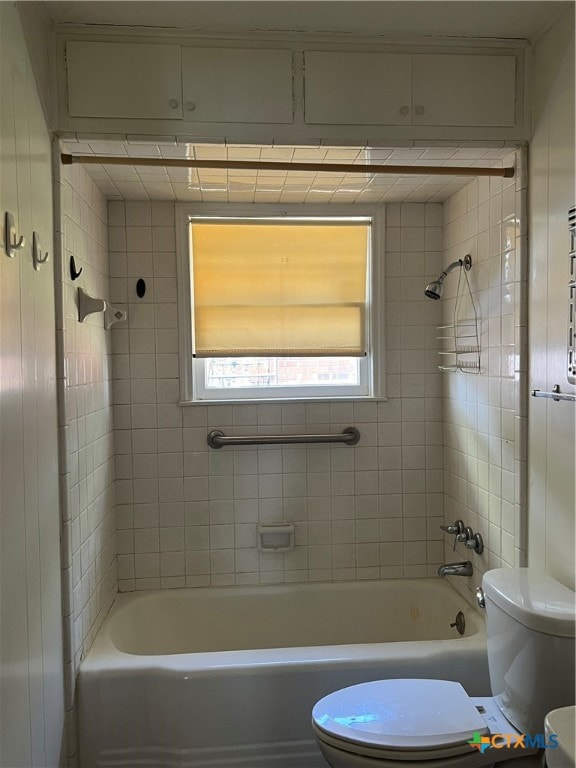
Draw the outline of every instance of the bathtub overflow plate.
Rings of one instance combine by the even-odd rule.
[[[454,622],[450,624],[450,627],[455,627],[460,635],[463,635],[465,632],[465,626],[466,624],[464,615],[460,610],[457,614]]]

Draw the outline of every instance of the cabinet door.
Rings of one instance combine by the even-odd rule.
[[[194,122],[249,123],[293,123],[293,111],[292,51],[286,50],[236,49],[184,47],[182,53],[184,108],[185,120]]]
[[[181,69],[180,46],[106,42],[68,42],[66,47],[69,115],[75,117],[113,117],[155,119],[182,119],[181,94]]]
[[[509,55],[496,55],[418,54],[413,56],[413,80],[412,125],[435,126],[513,126],[515,122],[515,80],[516,58]]]
[[[312,124],[371,125],[410,125],[411,55],[399,54],[307,51],[305,55],[305,123]]]

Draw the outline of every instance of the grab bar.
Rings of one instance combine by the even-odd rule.
[[[576,401],[576,394],[560,393],[560,385],[553,385],[553,392],[547,392],[536,389],[531,392],[533,397],[547,398],[552,399],[556,401]]]
[[[215,450],[227,446],[260,445],[304,443],[344,443],[348,445],[356,445],[360,439],[360,431],[354,427],[348,427],[338,434],[265,435],[249,436],[225,436],[221,430],[212,430],[207,437],[208,445]]]

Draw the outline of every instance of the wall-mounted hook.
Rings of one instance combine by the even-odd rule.
[[[80,276],[83,270],[82,266],[78,271],[76,268],[75,260],[73,255],[71,255],[69,264],[71,281],[74,281]]]
[[[32,250],[33,254],[33,264],[36,271],[40,271],[40,266],[48,261],[49,255],[48,251],[43,257],[42,254],[42,250],[40,242],[39,234],[35,231],[33,231],[33,246]]]
[[[12,258],[15,256],[17,251],[24,247],[26,241],[24,236],[18,238],[16,232],[16,228],[13,214],[7,211],[5,214],[5,249],[6,255]]]

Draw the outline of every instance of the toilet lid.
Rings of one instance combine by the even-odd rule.
[[[488,727],[464,689],[459,683],[441,680],[415,679],[393,679],[359,684],[335,692],[321,699],[313,708],[312,717],[319,729],[336,738],[363,745],[401,750],[421,750],[460,745],[472,739],[475,732],[486,736],[489,732]]]

